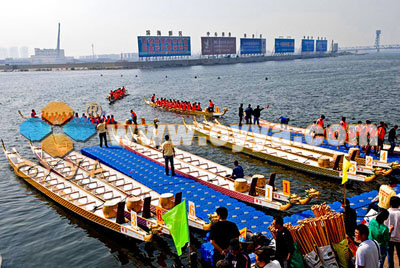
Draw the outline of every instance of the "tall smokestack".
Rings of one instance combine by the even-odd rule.
[[[58,23],[58,31],[57,46],[57,56],[61,55],[60,54],[60,23]]]

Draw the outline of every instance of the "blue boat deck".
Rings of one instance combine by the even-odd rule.
[[[173,193],[182,192],[183,199],[194,202],[196,206],[196,215],[203,220],[208,221],[208,214],[215,212],[216,208],[220,206],[226,206],[229,212],[228,219],[236,223],[239,229],[246,227],[254,232],[261,232],[267,235],[267,228],[273,220],[272,216],[268,216],[263,212],[225,195],[180,174],[174,177],[165,175],[165,170],[163,166],[132,152],[120,147],[103,148],[95,146],[85,148],[81,150],[82,154],[91,158],[98,160],[102,163],[107,165],[134,179],[159,193]]]

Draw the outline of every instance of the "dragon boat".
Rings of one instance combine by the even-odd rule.
[[[7,151],[2,140],[3,152],[13,169],[16,175],[22,178],[28,183],[52,200],[66,209],[80,216],[93,223],[126,236],[142,241],[149,242],[152,238],[152,234],[132,223],[131,218],[129,213],[121,214],[118,205],[121,200],[120,196],[113,196],[105,197],[106,193],[95,195],[72,182],[57,174],[20,156],[20,154],[14,149],[11,151]],[[106,198],[108,202],[103,201]]]
[[[323,155],[319,152],[315,152],[310,148],[302,148],[303,144],[294,144],[290,141],[280,138],[273,140],[269,136],[263,135],[259,136],[252,132],[243,131],[216,123],[209,122],[205,119],[204,123],[198,123],[194,117],[193,125],[188,125],[184,122],[186,127],[205,137],[214,144],[218,146],[223,146],[261,159],[316,175],[320,175],[337,179],[341,179],[343,173],[342,169],[342,165],[344,154],[339,153],[335,154],[331,157]],[[392,166],[382,163],[377,163],[383,167],[370,168],[360,165],[354,166],[354,170],[351,170],[348,175],[349,180],[368,182],[381,175],[385,176],[391,173]]]
[[[206,107],[204,110],[200,111],[194,110],[196,111],[190,110],[184,110],[173,108],[169,108],[160,106],[153,102],[144,98],[145,103],[153,107],[161,109],[165,111],[177,113],[187,115],[201,116],[212,117],[216,117],[216,118],[224,116],[228,110],[228,108],[223,108],[223,109],[222,113],[217,106],[216,108],[216,112],[209,112]]]
[[[283,130],[286,131],[303,135],[312,135],[311,131],[308,129],[289,125],[278,123],[271,122],[264,120],[260,119],[260,126],[265,127]],[[397,155],[400,155],[400,146],[396,146],[393,153]],[[390,145],[388,144],[384,144],[383,148],[384,150],[388,150],[390,149]]]
[[[130,210],[131,205],[137,214],[138,224],[151,229],[153,233],[171,234],[163,222],[161,216],[176,205],[181,202],[182,197],[182,193],[177,193],[174,199],[172,194],[168,194],[168,199],[163,196],[131,178],[115,170],[108,166],[74,151],[71,152],[62,159],[52,157],[43,150],[30,143],[32,151],[42,164],[46,167],[63,176],[68,177],[70,181],[85,188],[86,190],[96,194],[105,192],[111,196],[118,196],[122,199],[127,200],[127,210]],[[189,217],[189,225],[200,230],[206,230],[211,226],[197,217]]]

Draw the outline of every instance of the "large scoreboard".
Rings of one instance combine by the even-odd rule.
[[[191,56],[191,45],[189,36],[138,36],[138,43],[139,57],[147,57],[170,56]]]
[[[240,41],[240,54],[244,55],[249,54],[265,54],[266,52],[266,39],[260,38],[241,38]]]
[[[316,51],[319,52],[327,52],[327,40],[316,40]]]
[[[279,38],[275,38],[275,53],[294,53],[295,47],[295,39]]]
[[[302,52],[314,52],[314,45],[315,43],[313,39],[302,39],[301,53]]]
[[[202,55],[217,55],[236,54],[236,37],[201,37],[201,47]]]

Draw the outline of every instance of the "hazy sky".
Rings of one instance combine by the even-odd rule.
[[[296,38],[296,47],[299,47],[299,41],[304,35],[325,37],[329,40],[334,39],[341,46],[370,45],[374,43],[376,29],[382,29],[381,44],[400,44],[400,0],[230,0],[205,0],[201,1],[185,0],[142,1],[128,0],[18,0],[9,1],[2,0],[0,22],[0,47],[28,46],[32,52],[34,48],[56,48],[57,23],[61,21],[61,48],[64,48],[67,56],[91,55],[91,44],[94,44],[96,54],[128,52],[137,52],[137,35],[144,35],[148,28],[154,35],[158,29],[166,36],[171,29],[176,35],[180,29],[184,35],[191,35],[192,53],[200,52],[200,37],[205,36],[207,31],[212,33],[231,32],[232,36],[243,37],[243,33],[262,35],[267,38],[267,49],[272,51],[273,39],[280,36],[290,36]]]

